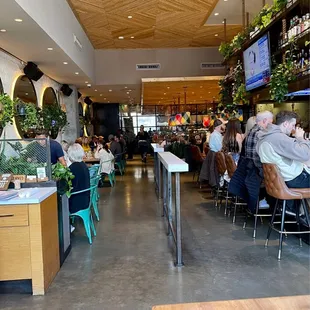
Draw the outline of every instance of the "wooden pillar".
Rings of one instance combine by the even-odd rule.
[[[242,21],[243,29],[245,29],[245,23],[246,25],[245,21],[245,16],[246,18],[245,14],[246,16],[245,9],[245,0],[242,0]]]
[[[224,42],[227,43],[227,21],[225,17],[224,22]]]
[[[246,14],[246,26],[249,27],[250,21],[249,22],[250,18],[250,15],[248,11]]]

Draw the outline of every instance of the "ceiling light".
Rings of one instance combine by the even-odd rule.
[[[229,0],[224,0],[224,2],[227,2]]]
[[[220,14],[218,13],[213,14],[216,16],[217,16]]]
[[[160,99],[163,100],[163,98]]]
[[[103,99],[106,100],[106,98]]]
[[[109,89],[109,92],[112,92],[112,89]]]
[[[166,93],[163,94],[166,95]]]
[[[167,88],[168,89],[170,89],[169,85]]]
[[[194,94],[194,92],[191,93]]]
[[[69,63],[67,62],[63,62],[64,65],[67,65]]]
[[[8,31],[5,29],[1,29],[0,31],[4,33],[4,32]]]
[[[215,34],[216,38],[218,35],[219,34]]]
[[[134,39],[134,36],[131,36],[131,39]]]
[[[91,87],[91,84],[87,84],[87,87]]]
[[[130,15],[129,14],[128,19],[132,19],[132,16]]]
[[[224,24],[225,22],[223,19],[222,23]]]
[[[202,98],[202,96],[199,97]]]
[[[119,36],[119,37],[117,38],[121,40],[125,38],[123,36]]]
[[[86,81],[84,82],[87,84],[90,82]]]
[[[26,96],[28,96],[28,93],[25,93]]]
[[[127,92],[128,95],[131,93]]]
[[[49,51],[53,51],[53,48],[49,47],[46,49]]]
[[[79,72],[75,72],[76,75],[79,75]]]
[[[103,96],[103,94],[100,94],[100,96]]]
[[[110,101],[107,102],[110,103]]]
[[[13,20],[17,21],[15,22],[22,22],[24,20],[17,18]]]
[[[200,88],[203,88],[203,86],[200,86]]]
[[[97,89],[95,89],[95,92],[97,92]]]
[[[125,86],[125,89],[127,89],[127,86]]]

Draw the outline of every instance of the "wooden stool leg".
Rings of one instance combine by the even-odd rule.
[[[278,260],[279,262],[281,259],[282,248],[283,238],[284,229],[285,217],[286,201],[285,199],[283,202],[282,214],[281,221],[281,228],[279,234],[280,232],[279,243]]]
[[[268,230],[267,237],[265,243],[265,247],[269,246],[268,245],[270,235],[272,230],[272,225],[273,227],[274,220],[276,213],[278,205],[278,200],[277,198],[276,205],[275,203],[273,214],[271,219],[270,222]]]

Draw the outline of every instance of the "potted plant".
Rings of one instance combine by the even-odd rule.
[[[56,180],[57,186],[57,190],[60,195],[66,194],[69,198],[70,197],[72,189],[73,189],[72,184],[72,179],[74,179],[74,175],[71,172],[69,168],[64,166],[60,163],[58,163],[52,166],[52,179]]]
[[[4,128],[7,124],[12,124],[14,115],[14,103],[12,99],[6,94],[0,94],[0,135],[1,135]]]

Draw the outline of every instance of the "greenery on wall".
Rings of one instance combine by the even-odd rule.
[[[229,59],[234,53],[242,48],[242,46],[249,37],[250,33],[255,30],[262,29],[268,26],[271,22],[277,13],[278,14],[285,7],[289,0],[274,0],[273,5],[269,6],[268,5],[264,6],[260,12],[256,15],[251,24],[247,27],[241,32],[236,35],[230,43],[222,43],[219,49],[220,54],[221,53],[225,60]]]
[[[12,124],[14,115],[14,101],[6,94],[0,94],[0,130],[1,130],[8,124]]]
[[[50,132],[57,132],[57,133],[68,125],[66,112],[62,110],[60,106],[56,103],[52,104],[50,104],[43,107],[42,111],[43,127]]]

